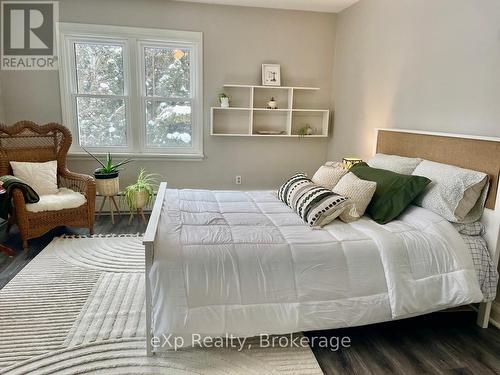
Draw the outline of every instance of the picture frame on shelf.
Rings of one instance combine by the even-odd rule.
[[[262,64],[262,85],[265,86],[281,86],[281,80],[280,65],[278,64]]]

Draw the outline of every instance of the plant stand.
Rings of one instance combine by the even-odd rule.
[[[99,209],[97,216],[99,217],[107,199],[109,198],[109,204],[112,224],[116,223],[115,222],[114,217],[114,210],[115,208],[118,215],[121,215],[121,212],[116,202],[115,197],[116,195],[112,196],[104,195],[103,200]]]
[[[144,213],[143,208],[140,208],[135,211],[137,211],[136,213],[138,217],[142,217],[143,223],[146,223],[146,219]],[[130,225],[133,219],[134,215],[134,210],[131,209],[128,223]]]

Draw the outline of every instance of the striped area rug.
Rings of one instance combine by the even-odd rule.
[[[322,374],[318,364],[309,348],[262,348],[256,344],[245,350],[190,348],[150,358],[145,355],[144,252],[141,236],[126,235],[83,238],[56,238],[7,285],[0,292],[0,374],[160,374]]]

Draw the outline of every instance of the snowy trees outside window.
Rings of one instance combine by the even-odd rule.
[[[203,120],[201,63],[202,49],[201,33],[164,30],[127,28],[110,26],[63,24],[61,28],[62,62],[61,78],[63,115],[67,126],[77,135],[72,150],[78,153],[78,146],[104,152],[108,151],[138,154],[167,154],[202,156]]]

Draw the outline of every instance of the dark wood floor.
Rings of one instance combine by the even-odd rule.
[[[351,347],[333,352],[327,348],[312,348],[315,355],[322,369],[325,374],[451,374],[486,375],[500,373],[500,331],[493,327],[482,329],[475,325],[476,313],[472,311],[446,311],[415,318],[360,327],[323,331],[310,332],[306,334],[312,342],[312,337],[350,337]]]
[[[329,348],[322,348],[315,344],[312,349],[322,369],[325,374],[402,374],[406,375],[417,374],[458,374],[477,375],[500,374],[500,331],[493,327],[482,329],[475,325],[476,313],[470,310],[435,313],[420,317],[398,321],[353,328],[310,332],[306,334],[312,343],[314,337],[318,342],[324,338],[335,344],[336,338],[350,337],[350,347],[333,351]],[[26,253],[22,252],[20,237],[16,234],[11,235],[5,244],[15,249],[19,253],[15,258],[9,258],[0,253],[0,289],[51,241],[54,236],[65,234],[86,234],[85,230],[75,230],[67,228],[59,228],[38,239],[30,241],[30,250]],[[145,225],[136,220],[130,227],[127,222],[128,218],[123,216],[112,226],[109,216],[102,216],[95,224],[95,234],[144,233]]]

